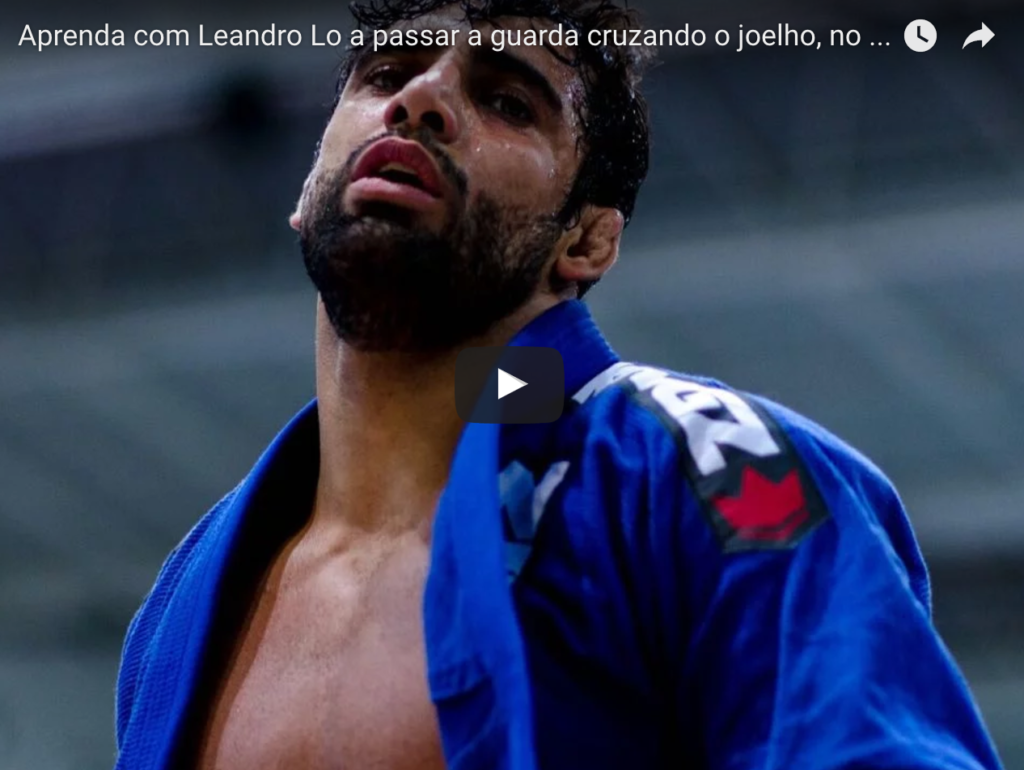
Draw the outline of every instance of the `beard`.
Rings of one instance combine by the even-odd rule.
[[[378,136],[354,152],[343,167],[314,181],[301,222],[300,241],[306,270],[318,291],[331,324],[339,339],[362,351],[436,352],[453,348],[483,334],[526,302],[539,286],[552,250],[563,230],[554,214],[547,216],[501,206],[497,201],[481,192],[470,206],[459,207],[439,234],[416,225],[413,212],[387,203],[367,204],[357,216],[342,210],[342,199],[358,155]],[[427,142],[420,142],[435,158],[443,173],[465,201],[466,179],[445,154]]]

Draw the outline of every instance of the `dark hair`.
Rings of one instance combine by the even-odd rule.
[[[353,0],[349,8],[360,27],[366,30],[386,29],[401,21],[410,20],[445,7],[459,5],[469,22],[493,21],[500,17],[541,18],[577,31],[580,40],[574,56],[567,57],[548,47],[553,55],[579,71],[583,87],[582,103],[574,105],[582,128],[578,141],[583,156],[577,175],[558,218],[563,225],[571,228],[586,203],[619,209],[628,224],[649,163],[649,131],[647,103],[637,88],[645,69],[654,60],[654,48],[647,46],[611,45],[590,46],[587,36],[591,30],[631,30],[641,28],[637,12],[617,5],[611,0],[369,0],[365,2]],[[336,100],[341,94],[361,47],[351,49],[342,65]],[[582,296],[595,282],[580,282],[577,295]]]

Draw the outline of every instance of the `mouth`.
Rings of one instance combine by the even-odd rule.
[[[441,176],[429,154],[416,142],[394,138],[385,138],[371,145],[358,160],[353,170],[349,187],[352,196],[357,199],[381,201],[423,210],[437,203],[445,196]]]
[[[381,178],[395,183],[408,185],[422,190],[426,190],[424,183],[414,170],[399,163],[389,163],[384,166],[370,175],[375,178]]]

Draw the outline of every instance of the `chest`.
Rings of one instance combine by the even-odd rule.
[[[276,560],[259,590],[222,678],[199,749],[197,767],[220,770],[296,767],[305,769],[362,767],[395,770],[444,767],[434,708],[430,700],[426,676],[421,604],[428,557],[426,546],[412,544],[327,558],[310,563],[286,552]]]

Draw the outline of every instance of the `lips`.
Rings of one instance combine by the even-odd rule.
[[[433,160],[425,150],[416,142],[394,138],[387,138],[378,141],[369,147],[355,165],[350,182],[355,183],[365,179],[382,179],[391,184],[408,186],[422,191],[434,198],[440,198],[443,194],[441,179]]]

